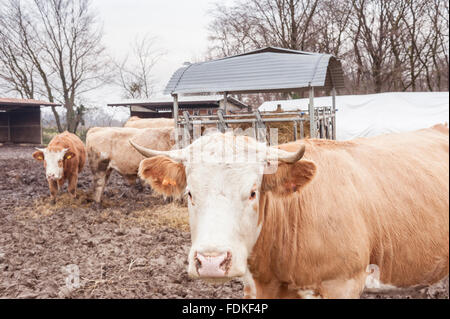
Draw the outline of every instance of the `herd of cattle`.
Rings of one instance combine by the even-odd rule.
[[[245,136],[217,133],[202,136],[183,149],[174,149],[174,122],[170,119],[130,119],[123,128],[93,128],[88,131],[85,147],[76,135],[65,132],[52,139],[47,148],[36,151],[32,156],[44,164],[53,202],[66,179],[70,194],[76,196],[77,177],[87,159],[93,175],[93,199],[98,205],[112,170],[116,170],[132,184],[139,178],[147,182],[153,190],[166,196],[187,196],[192,243],[188,258],[188,272],[191,277],[219,282],[238,277],[244,280],[244,296],[250,298],[358,298],[365,288],[400,289],[430,285],[448,276],[449,266],[449,130],[444,124],[413,132],[389,134],[343,142],[317,139],[302,140],[272,147]]]

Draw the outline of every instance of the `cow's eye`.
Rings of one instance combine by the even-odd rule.
[[[187,195],[188,195],[191,200],[192,200],[192,195],[190,191],[188,191]]]
[[[252,191],[250,195],[249,199],[252,200],[256,198],[256,191]]]

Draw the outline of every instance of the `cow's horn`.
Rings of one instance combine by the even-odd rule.
[[[301,159],[303,156],[305,152],[305,146],[301,145],[300,149],[298,151],[294,152],[289,152],[282,150],[274,148],[271,148],[270,152],[267,158],[268,161],[278,160],[279,161],[289,163],[294,163]]]
[[[152,157],[162,155],[162,156],[166,156],[170,158],[175,161],[180,162],[184,160],[185,160],[185,158],[183,150],[159,151],[146,148],[140,145],[135,143],[130,139],[129,142],[136,150],[144,156],[147,157]]]

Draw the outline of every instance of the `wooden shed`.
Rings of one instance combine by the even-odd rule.
[[[41,106],[59,106],[59,104],[29,99],[0,98],[0,143],[14,143],[37,144],[42,144]]]
[[[130,108],[130,116],[136,116],[142,118],[173,118],[173,101],[172,96],[168,95],[163,97],[150,99],[151,100],[128,100],[115,103],[109,103],[108,106],[124,106]],[[225,104],[223,95],[206,95],[202,96],[184,96],[179,99],[179,106],[178,111],[181,116],[185,111],[192,115],[212,115],[217,114],[217,110],[224,109]],[[227,104],[227,108],[228,112],[233,113],[247,112],[251,110],[250,106],[232,97],[228,97]]]

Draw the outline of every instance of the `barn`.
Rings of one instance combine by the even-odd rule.
[[[0,98],[0,143],[13,143],[36,144],[42,144],[41,106],[59,106],[59,104],[30,99]]]
[[[137,116],[141,118],[172,118],[173,100],[171,96],[166,96],[147,100],[129,100],[116,103],[109,103],[108,106],[124,106],[130,108],[130,116]],[[224,97],[221,95],[206,95],[204,96],[184,96],[179,99],[179,108],[178,112],[181,116],[185,110],[191,115],[215,115],[219,109],[224,109],[225,105]],[[250,106],[232,97],[227,97],[227,111],[231,113],[247,112],[251,110]]]
[[[225,102],[225,114],[228,109],[228,102],[232,95],[259,93],[290,93],[295,92],[301,95],[309,91],[309,106],[306,116],[309,123],[309,137],[324,137],[335,138],[335,114],[336,106],[335,99],[337,90],[345,88],[343,70],[339,59],[329,54],[313,53],[274,47],[268,47],[241,54],[204,62],[185,65],[177,70],[172,76],[163,93],[172,96],[175,122],[179,125],[184,125],[186,121],[184,117],[179,120],[178,113],[180,101],[184,96],[204,94],[222,94]],[[329,92],[333,97],[331,105],[316,107],[314,103],[315,91]],[[261,128],[269,121],[256,114],[254,118],[246,121],[254,125],[258,122]],[[245,120],[223,116],[222,128],[231,123],[241,123]],[[292,114],[293,116],[289,121],[295,125],[295,121],[302,121],[302,114]],[[330,133],[325,133],[325,127],[329,127]],[[201,124],[214,124],[203,120]],[[279,120],[272,117],[271,121]]]

